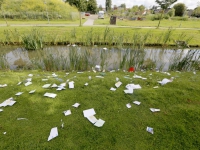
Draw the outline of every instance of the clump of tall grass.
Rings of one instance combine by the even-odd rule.
[[[33,28],[29,33],[22,35],[22,41],[23,45],[26,50],[36,50],[43,49],[44,47],[44,36],[45,36],[43,32],[40,30],[36,28]]]
[[[1,70],[8,69],[9,69],[9,65],[5,55],[1,54],[0,57],[0,68]]]

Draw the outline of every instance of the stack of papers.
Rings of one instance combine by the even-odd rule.
[[[50,93],[45,93],[44,96],[52,98],[55,98],[57,95],[58,94]]]
[[[0,104],[0,107],[11,106],[17,101],[14,101],[14,99],[12,97],[8,99],[4,101],[4,102]]]
[[[51,129],[49,137],[48,136],[48,141],[49,141],[54,138],[58,136],[58,131],[57,127],[55,127]]]

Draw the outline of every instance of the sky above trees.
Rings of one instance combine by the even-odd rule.
[[[148,8],[152,7],[154,5],[158,5],[155,2],[155,0],[112,0],[112,6],[115,5],[119,6],[120,5],[123,3],[125,3],[127,8],[129,8],[133,6],[134,5],[143,5]],[[174,4],[179,3],[184,3],[188,9],[195,9],[193,8],[197,7],[198,2],[200,2],[200,0],[179,0]],[[105,6],[105,1],[107,0],[97,0],[97,5],[99,5],[97,6],[102,5],[103,9]]]

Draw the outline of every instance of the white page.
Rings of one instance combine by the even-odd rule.
[[[159,112],[160,110],[161,109],[151,108],[149,109],[153,112]]]
[[[74,88],[74,81],[70,81],[72,82],[69,82],[69,87],[70,89]]]
[[[19,96],[22,94],[23,94],[23,92],[19,92],[14,95]]]
[[[83,84],[86,86],[88,86],[88,83]]]
[[[77,106],[78,108],[80,104],[78,103],[76,103],[73,105],[72,106],[77,108]]]
[[[46,84],[41,87],[45,88],[48,88],[52,85],[50,84]]]
[[[84,117],[87,117],[92,116],[96,114],[95,110],[92,108],[90,109],[88,109],[83,111]]]
[[[131,108],[131,104],[129,103],[127,104],[126,105],[127,108]]]
[[[127,94],[133,94],[133,89],[127,89],[129,90],[125,90],[123,91]]]
[[[32,84],[32,82],[29,82],[25,83],[25,86],[28,86]]]
[[[57,95],[58,94],[50,93],[45,93],[44,96],[52,98],[55,98]]]
[[[0,109],[0,112],[4,111],[2,110],[4,109]]]
[[[118,81],[119,82],[115,83],[115,86],[118,88],[121,86],[122,82]]]
[[[0,88],[6,87],[8,85],[6,84],[2,84],[4,85],[0,85]]]
[[[97,120],[95,116],[91,116],[87,117],[87,118],[90,122],[94,124],[95,122],[96,124]]]
[[[65,116],[71,115],[71,110],[67,110],[63,112]]]
[[[20,82],[16,85],[19,85],[23,82]]]
[[[95,76],[98,78],[105,78],[102,76]]]
[[[17,120],[29,120],[26,118],[17,118]]]
[[[35,93],[36,90],[32,90],[29,92],[30,94]]]
[[[32,77],[33,77],[33,74],[30,74],[27,76]]]
[[[147,126],[146,131],[152,134],[154,133],[153,130],[153,128],[149,127],[148,128]]]
[[[56,86],[58,85],[54,83],[51,87],[54,88],[58,87]]]
[[[110,90],[112,91],[116,91],[116,88],[111,87]]]
[[[48,141],[49,141],[54,138],[58,136],[58,131],[57,127],[55,127],[51,129],[49,137],[48,136]]]
[[[133,103],[137,105],[140,105],[142,103],[138,101],[134,101]]]
[[[102,127],[105,122],[104,120],[100,119],[98,120],[97,121],[94,125],[98,127]]]

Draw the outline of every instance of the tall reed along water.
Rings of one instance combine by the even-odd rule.
[[[120,48],[108,47],[92,46],[94,47],[77,46],[73,45],[74,46],[53,46],[47,47],[42,50],[30,51],[25,50],[12,46],[0,48],[1,49],[0,68],[3,69],[39,69],[51,71],[64,70],[69,71],[73,70],[82,71],[91,70],[91,68],[97,65],[101,65],[101,69],[110,70],[117,69],[128,70],[129,67],[133,67],[137,70],[154,70],[154,69],[162,71],[175,70],[183,71],[196,70],[200,69],[200,49],[176,49],[150,48],[142,48],[133,46]]]

